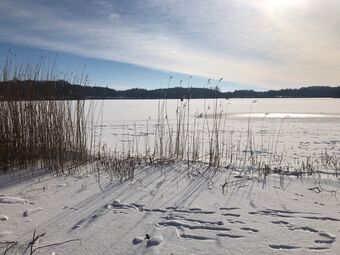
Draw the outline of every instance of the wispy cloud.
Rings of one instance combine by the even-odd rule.
[[[185,1],[167,0],[128,0],[124,1],[102,0],[98,1],[70,0],[54,1],[32,0],[2,0],[0,4],[0,40],[7,42],[43,48],[103,59],[119,61],[157,69],[215,78],[222,77],[229,81],[257,86],[264,88],[297,87],[302,85],[319,84],[338,85],[340,81],[340,73],[337,69],[340,64],[340,2],[336,0],[321,1],[317,0],[260,0],[256,1],[238,0],[189,0]]]

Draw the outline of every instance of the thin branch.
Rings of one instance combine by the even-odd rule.
[[[31,254],[32,254],[39,249],[41,249],[53,246],[65,244],[66,243],[78,241],[81,242],[81,239],[73,239],[69,240],[57,243],[54,243],[42,246],[35,248]]]
[[[8,251],[16,245],[18,244],[18,242],[10,241],[6,241],[4,242],[0,242],[0,244],[11,245],[7,247],[3,254],[5,255]]]

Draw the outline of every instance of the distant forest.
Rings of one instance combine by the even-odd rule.
[[[194,98],[282,98],[302,98],[325,97],[340,98],[340,87],[318,86],[304,87],[297,89],[290,89],[272,90],[260,92],[252,90],[236,90],[232,92],[222,92],[217,88],[201,88],[193,87],[189,88],[177,87],[161,89],[154,89],[150,90],[137,88],[124,90],[117,90],[106,87],[95,87],[75,85],[63,80],[53,81],[11,80],[0,82],[0,100],[41,100],[52,99],[59,100],[68,99],[72,100],[79,99],[158,99],[166,98],[171,99]]]

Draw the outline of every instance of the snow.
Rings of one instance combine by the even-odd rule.
[[[135,237],[132,242],[134,244],[138,244],[142,242],[143,242],[144,239],[140,237]]]
[[[8,220],[8,216],[4,215],[0,215],[0,221],[7,221]]]
[[[38,212],[44,208],[39,207],[37,208],[31,208],[24,211],[23,215],[24,217],[28,217],[28,216],[37,212]]]
[[[218,105],[222,105],[226,113],[226,125],[224,129],[226,133],[226,143],[232,147],[237,147],[240,141],[242,145],[247,143],[247,134],[249,126],[254,139],[252,146],[255,151],[265,156],[276,147],[277,156],[283,154],[286,161],[293,165],[309,157],[318,158],[320,154],[327,151],[330,155],[334,154],[339,155],[340,151],[339,128],[340,114],[339,99],[292,99],[282,98],[280,99],[256,99],[257,103],[252,103],[254,99],[242,99],[218,100]],[[106,100],[103,109],[103,123],[97,126],[102,144],[106,144],[108,149],[122,151],[132,145],[137,146],[139,152],[145,152],[145,139],[152,152],[154,143],[155,129],[158,123],[159,111],[155,110],[158,106],[159,100]],[[195,99],[190,101],[190,124],[197,120],[197,130],[206,131],[206,127],[202,126],[206,122],[205,118],[196,119],[197,113],[206,113],[213,117],[213,106],[215,101],[211,99]],[[177,100],[167,100],[167,120],[171,124],[176,125],[176,110],[180,101]],[[115,112],[111,109],[121,109]],[[202,148],[202,155],[206,149]],[[207,118],[207,122],[213,119]],[[138,143],[134,142],[138,137]]]
[[[136,172],[133,180],[122,182],[110,182],[110,178],[102,172],[99,184],[96,175],[89,173],[83,174],[84,178],[74,175],[57,177],[48,175],[11,185],[2,185],[2,180],[8,180],[7,176],[0,176],[0,187],[1,197],[0,214],[9,218],[0,222],[0,242],[19,242],[5,254],[29,254],[29,250],[23,252],[32,239],[34,229],[37,235],[45,233],[35,247],[77,239],[81,242],[74,241],[39,249],[33,254],[230,254],[326,254],[339,254],[340,222],[340,202],[337,197],[339,186],[338,182],[333,175],[323,179],[315,177],[285,177],[285,181],[274,175],[267,177],[266,184],[255,177],[239,179],[239,173],[224,169],[213,169],[201,164],[188,166],[182,163],[176,163],[165,166],[160,165],[140,167]],[[0,253],[4,251],[10,245],[0,245]],[[312,189],[320,184],[321,192],[317,193]],[[227,183],[224,193],[221,187]],[[59,183],[68,183],[61,187]],[[86,189],[82,188],[86,182]]]
[[[34,247],[57,244],[36,250],[34,254],[205,254],[331,254],[339,254],[340,218],[339,181],[331,174],[309,177],[290,177],[268,176],[265,182],[256,176],[243,177],[240,173],[229,169],[214,169],[202,164],[187,165],[179,162],[167,165],[150,165],[137,169],[133,180],[121,182],[115,181],[104,173],[94,174],[86,170],[63,176],[43,175],[38,171],[33,174],[25,171],[0,176],[0,254],[10,247],[5,254],[29,254],[28,246],[35,230],[37,236],[42,235]],[[335,100],[330,108],[320,107],[330,104],[319,100],[296,100],[307,107],[303,109],[281,100],[275,100],[281,109],[269,109],[276,114],[267,114],[269,101],[260,99],[254,106],[251,121],[251,129],[255,136],[254,149],[262,151],[276,142],[275,137],[279,138],[276,151],[285,155],[287,161],[293,163],[325,151],[336,156],[340,153],[338,134],[339,130],[339,111]],[[140,150],[144,150],[143,136],[149,138],[148,144],[152,144],[156,119],[158,101],[131,101],[106,101],[107,117],[104,113],[101,141],[113,150],[129,145],[138,135]],[[227,100],[232,102],[228,111],[227,131],[233,134],[230,139],[232,146],[243,140],[249,124],[249,109],[252,99],[246,103],[242,100]],[[195,112],[204,112],[202,100],[192,100],[190,107],[193,117]],[[178,101],[169,99],[169,109],[176,109]],[[123,115],[120,111],[111,112],[117,107],[130,112]],[[233,111],[240,105],[244,107],[243,111]],[[121,107],[122,102],[130,107]],[[176,119],[175,114],[168,119]],[[121,123],[122,116],[127,119]],[[314,114],[305,114],[310,110]]]
[[[163,240],[162,234],[160,234],[152,236],[149,240],[148,239],[146,245],[147,247],[156,246],[160,245]]]
[[[2,195],[0,195],[0,203],[6,203],[10,204],[19,203],[25,204],[23,203],[28,203],[28,201],[19,197],[14,197]]]
[[[11,232],[9,231],[0,231],[0,238],[2,239],[8,236],[9,235],[11,235]]]

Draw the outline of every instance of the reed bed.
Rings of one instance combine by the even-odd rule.
[[[30,64],[24,65],[13,64],[10,58],[4,62],[1,74],[0,99],[0,171],[5,172],[14,172],[25,169],[31,171],[39,169],[44,169],[51,172],[61,173],[66,171],[70,171],[78,166],[87,162],[92,158],[89,151],[94,142],[92,133],[88,124],[91,117],[90,110],[85,108],[85,100],[80,98],[77,100],[47,100],[37,99],[34,95],[38,88],[34,85],[39,81],[58,79],[60,75],[56,74],[55,65],[45,65],[43,59],[41,63],[34,65]],[[54,94],[48,87],[45,91],[43,86],[39,86],[39,95],[46,95],[47,98]],[[27,81],[29,89],[23,90],[17,83],[22,80]],[[85,79],[82,77],[77,81],[85,83]],[[22,99],[24,93],[29,93],[25,95],[25,100]]]
[[[7,171],[10,169],[22,169],[38,167],[47,169],[58,172],[87,161],[87,143],[86,122],[84,118],[84,102],[80,101],[73,102],[63,101],[1,101],[0,106],[1,110],[0,115],[0,167],[2,171]]]

